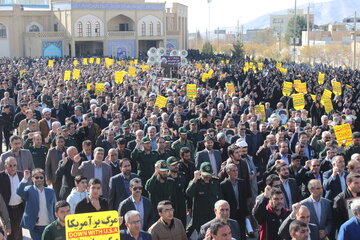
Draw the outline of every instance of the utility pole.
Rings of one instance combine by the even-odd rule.
[[[210,13],[211,15],[210,9],[210,5],[212,1],[213,0],[207,0],[208,4],[208,32],[209,30],[208,34],[209,32],[208,39],[207,39],[210,43],[210,33],[211,35],[210,24],[211,20]]]
[[[356,66],[356,45],[357,43],[356,38],[357,30],[356,23],[357,19],[356,16],[356,12],[355,10],[354,17],[354,30],[353,41],[354,41],[353,45],[354,43],[353,48],[353,70],[355,70]]]
[[[309,34],[310,28],[310,4],[308,5],[307,18],[307,46],[309,46],[310,42],[309,38],[310,36],[310,32]]]
[[[240,29],[239,20],[237,20],[237,38],[236,36],[238,42],[239,40],[240,42]]]
[[[294,20],[293,33],[293,60],[295,63],[296,59],[296,50],[295,46],[296,36],[296,26],[297,8],[296,10],[297,5],[297,1],[295,0],[294,16]]]

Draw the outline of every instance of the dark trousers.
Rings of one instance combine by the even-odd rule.
[[[30,231],[30,233],[32,240],[41,240],[42,236],[42,234],[46,226],[35,226],[33,230],[32,228]]]
[[[8,209],[10,220],[12,230],[10,235],[6,238],[9,240],[21,240],[23,239],[22,232],[22,228],[20,225],[24,210],[24,203],[21,204],[14,207],[8,206]]]

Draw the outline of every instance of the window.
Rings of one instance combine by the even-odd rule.
[[[95,34],[98,38],[100,35],[100,24],[101,23],[97,22],[95,24]]]
[[[37,25],[33,24],[35,25],[31,25],[29,28],[29,32],[40,32],[40,29]]]
[[[160,36],[161,36],[161,24],[159,21],[157,24],[157,35]]]
[[[86,35],[87,37],[91,37],[91,23],[89,22],[87,22],[86,27]]]
[[[54,32],[58,32],[58,23],[55,23],[54,26]]]
[[[0,38],[7,38],[7,33],[6,26],[0,23]]]
[[[123,23],[119,24],[119,31],[129,31],[129,24],[127,23]]]
[[[149,35],[152,36],[154,35],[154,31],[153,26],[154,28],[153,23],[154,22],[150,22],[149,27]]]
[[[83,27],[82,22],[79,22],[77,25],[77,29],[78,35],[79,37],[83,37]]]
[[[146,26],[145,22],[142,22],[141,28],[141,32],[142,34],[140,35],[145,36],[146,34]]]

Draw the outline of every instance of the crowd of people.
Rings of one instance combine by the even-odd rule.
[[[251,58],[225,59],[221,56],[210,56],[204,59],[198,56],[189,58],[189,64],[176,70],[178,79],[164,79],[162,67],[140,68],[141,61],[124,61],[107,64],[105,60],[86,62],[81,59],[55,58],[52,66],[46,58],[0,59],[0,213],[3,224],[0,234],[11,240],[22,240],[22,229],[28,229],[33,240],[65,239],[65,216],[72,214],[116,210],[121,218],[121,239],[192,239],[233,239],[242,240],[259,236],[260,240],[295,239],[358,239],[360,210],[360,71],[338,68],[322,65],[311,66],[303,64],[282,63],[285,73],[278,68],[276,61],[264,59],[261,66]],[[283,96],[282,92],[284,81],[291,82],[295,80],[306,82],[308,92],[304,96],[305,103],[302,109],[295,109],[291,95]],[[321,100],[325,89],[333,92],[332,79],[341,82],[342,95],[331,93],[333,109],[327,112]],[[348,123],[352,130],[352,142],[338,141],[333,127]],[[115,82],[115,71],[127,71],[131,63],[136,69],[136,76],[125,76],[121,82]],[[80,78],[64,81],[64,71],[81,70]],[[187,96],[187,84],[196,84],[196,97]],[[158,96],[167,97],[166,105],[160,106],[157,101]],[[325,73],[324,84],[318,81],[318,72]],[[235,92],[226,87],[227,83],[234,83]],[[206,80],[201,76],[208,73],[211,68],[213,72]],[[264,105],[264,113],[256,110],[258,105]],[[255,64],[255,68],[243,69],[249,63]],[[105,83],[99,90],[96,83]]]

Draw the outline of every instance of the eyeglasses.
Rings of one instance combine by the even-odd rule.
[[[41,180],[45,178],[42,176],[36,176],[34,177],[36,180],[41,179]]]
[[[12,164],[14,165],[9,164],[8,167],[13,168],[11,167],[16,167],[18,165],[16,164]]]
[[[167,213],[168,212],[173,212],[174,210],[174,208],[169,208],[171,209],[163,209],[163,212]]]
[[[144,189],[142,188],[144,187],[133,187],[134,192],[135,191]]]
[[[321,165],[312,165],[312,167],[319,167]]]

